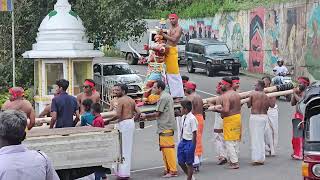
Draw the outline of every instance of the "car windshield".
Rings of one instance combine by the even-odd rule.
[[[134,74],[136,73],[132,70],[128,64],[117,64],[115,65],[104,65],[103,74],[104,76],[119,75]]]
[[[211,45],[207,45],[206,48],[206,54],[211,55],[209,54],[219,53],[217,54],[221,53],[225,54],[229,53],[229,51],[228,47],[224,44],[215,44]]]
[[[312,116],[309,120],[309,125],[306,130],[307,130],[306,135],[306,140],[309,141],[318,141],[319,143],[320,139],[320,133],[319,128],[320,130],[320,114],[319,114]]]

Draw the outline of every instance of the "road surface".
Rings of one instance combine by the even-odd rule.
[[[277,103],[279,107],[279,145],[276,157],[270,157],[266,159],[265,165],[261,166],[255,167],[250,164],[250,146],[248,129],[249,109],[244,105],[242,109],[243,134],[240,149],[240,169],[236,170],[229,170],[221,166],[216,165],[216,156],[213,141],[213,130],[214,118],[213,113],[207,113],[206,118],[203,138],[204,148],[204,161],[199,173],[195,175],[198,180],[285,180],[297,180],[301,179],[301,161],[291,160],[291,118],[294,110],[289,103],[280,100]],[[137,123],[134,141],[132,167],[132,179],[137,180],[160,180],[163,170],[162,154],[159,150],[158,141],[158,137],[156,133],[156,122],[148,122],[144,130],[140,130]],[[215,94],[215,88],[219,80],[224,76],[229,74],[221,74],[217,77],[208,77],[203,73],[197,72],[191,75],[187,72],[186,67],[181,67],[181,75],[188,75],[191,81],[197,82],[198,93],[204,98],[210,97]],[[251,90],[256,79],[241,75],[241,91],[246,91]],[[146,66],[141,65],[131,66],[140,73],[142,77],[146,74]],[[186,178],[179,167],[179,172],[180,176],[172,179],[179,180],[185,180]],[[112,175],[109,179],[116,179]]]

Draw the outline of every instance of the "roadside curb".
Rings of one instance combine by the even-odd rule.
[[[259,73],[251,73],[247,71],[243,70],[240,70],[240,74],[245,76],[250,77],[257,79],[261,79],[265,76],[270,76],[270,75],[262,73],[257,74]]]

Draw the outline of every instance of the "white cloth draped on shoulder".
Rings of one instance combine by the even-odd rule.
[[[250,115],[249,126],[250,130],[251,146],[251,156],[252,162],[263,163],[265,160],[265,142],[264,135],[266,126],[268,119],[268,115],[266,114],[252,114]]]
[[[116,175],[119,177],[130,177],[131,164],[132,150],[133,142],[134,138],[135,124],[133,119],[126,119],[128,120],[124,120],[118,123],[118,129],[121,133],[122,147],[123,158],[123,163],[118,165],[118,170],[117,168]]]

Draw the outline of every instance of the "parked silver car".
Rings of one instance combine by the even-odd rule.
[[[143,94],[143,80],[138,76],[137,72],[130,67],[128,63],[124,62],[116,62],[112,61],[114,62],[104,62],[94,63],[93,68],[94,76],[94,80],[96,83],[96,89],[103,95],[101,99],[107,103],[109,103],[110,102],[112,98],[111,93],[112,95],[111,88],[113,85],[118,83],[125,84],[128,86],[128,95],[135,99],[136,98],[141,98]]]

